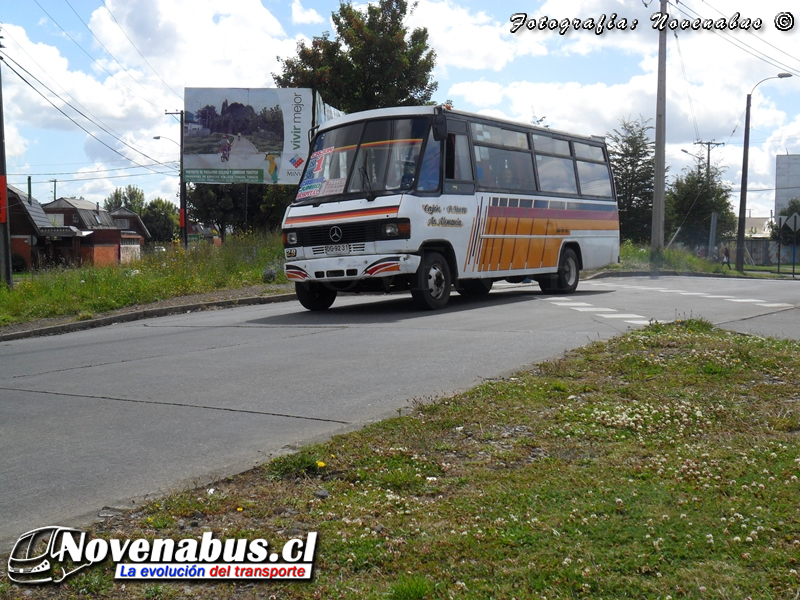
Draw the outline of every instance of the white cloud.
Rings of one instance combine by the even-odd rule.
[[[295,24],[312,24],[323,23],[324,21],[323,17],[314,9],[304,9],[300,0],[293,0],[291,5],[292,17],[292,22]]]
[[[411,28],[426,27],[429,35],[429,45],[437,51],[437,68],[442,69],[459,68],[475,70],[490,69],[496,72],[506,67],[518,56],[545,54],[545,48],[535,40],[530,43],[519,43],[512,35],[508,24],[499,22],[484,11],[474,13],[450,0],[421,0],[406,22]]]
[[[457,108],[489,113],[529,122],[534,114],[554,128],[601,134],[618,127],[620,118],[654,118],[658,37],[648,18],[659,9],[656,1],[645,7],[639,0],[548,0],[518,6],[482,4],[464,0],[419,0],[406,23],[411,27],[426,27],[437,58],[438,102],[452,97]],[[99,0],[88,24],[124,69],[82,31],[82,42],[113,76],[86,59],[47,18],[38,26],[29,23],[31,37],[47,43],[31,43],[22,27],[4,23],[6,54],[22,64],[59,94],[116,132],[135,132],[133,145],[140,148],[152,135],[179,136],[176,121],[163,112],[181,109],[184,87],[261,87],[273,85],[271,74],[281,70],[277,57],[294,57],[297,42],[331,27],[318,15],[338,10],[338,0],[306,2],[317,10],[303,8],[302,1],[212,0],[105,0],[118,22],[147,60],[142,58]],[[712,160],[721,160],[737,190],[740,175],[745,98],[757,82],[782,70],[795,70],[796,78],[763,82],[753,94],[750,180],[753,187],[773,187],[775,153],[800,153],[800,124],[796,97],[800,87],[800,63],[796,47],[797,31],[782,34],[773,27],[774,14],[788,9],[784,0],[761,0],[755,5],[745,0],[685,0],[670,5],[670,12],[695,10],[704,16],[718,16],[714,7],[765,20],[761,32],[681,32],[668,34],[667,111],[668,158],[673,176],[693,160],[680,152],[698,138],[727,143],[712,150]],[[76,132],[76,127],[12,74],[3,73],[9,158],[35,164],[33,154],[50,143],[47,132]],[[597,18],[603,14],[639,20],[636,31],[573,31],[568,34],[523,30],[511,35],[511,13],[528,9],[530,18]],[[89,160],[113,167],[122,164],[106,149],[92,141],[67,149],[86,165],[83,146],[90,150]],[[172,178],[154,176],[146,193],[166,196]],[[158,159],[170,154],[163,145],[150,149]],[[770,65],[752,55],[759,52],[770,56]],[[125,185],[126,179],[111,179],[107,185]],[[86,194],[99,192],[86,182]],[[93,129],[82,117],[75,119]]]

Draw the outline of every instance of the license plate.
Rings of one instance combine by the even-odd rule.
[[[325,245],[325,254],[349,254],[351,250],[350,244],[336,244],[334,245]]]

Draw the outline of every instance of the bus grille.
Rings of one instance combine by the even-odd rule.
[[[379,227],[379,221],[364,221],[360,222],[342,223],[335,225],[324,225],[296,229],[298,237],[298,245],[303,247],[336,244],[344,244],[373,242],[378,239]],[[341,231],[341,239],[331,240],[331,230],[337,226]]]

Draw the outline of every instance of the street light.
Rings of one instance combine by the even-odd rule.
[[[180,144],[176,141],[170,138],[169,138],[162,136],[158,135],[160,136],[153,136],[153,139],[157,140],[164,139],[170,141],[174,143],[180,147]]]
[[[754,85],[746,100],[746,109],[743,158],[739,214],[737,236],[736,261],[735,267],[737,271],[743,272],[744,268],[744,244],[746,212],[746,204],[748,172],[750,120],[751,97],[756,87],[767,80],[778,78],[787,78],[793,76],[790,73],[782,72],[774,76],[763,79]]]
[[[693,157],[699,161],[701,162],[705,159],[703,157],[696,155],[695,155],[684,149],[681,149],[681,152],[688,154],[688,155]],[[698,164],[698,171],[700,170]]]
[[[186,217],[186,187],[184,178],[183,139],[183,111],[180,111],[181,121],[181,142],[179,143],[172,139],[162,136],[152,136],[155,140],[165,139],[171,141],[179,147],[180,151],[179,182],[179,200],[180,204],[179,209],[180,239],[183,246],[186,247],[188,242],[188,231]]]

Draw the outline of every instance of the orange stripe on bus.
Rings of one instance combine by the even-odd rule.
[[[506,239],[502,245],[498,268],[501,270],[507,270],[511,268],[511,264],[517,239]],[[505,235],[516,235],[518,230],[519,219],[506,219]]]
[[[396,216],[399,210],[396,206],[394,207],[376,208],[334,213],[328,213],[317,215],[300,216],[287,218],[285,225],[291,225],[337,219],[365,217],[379,215]]]

